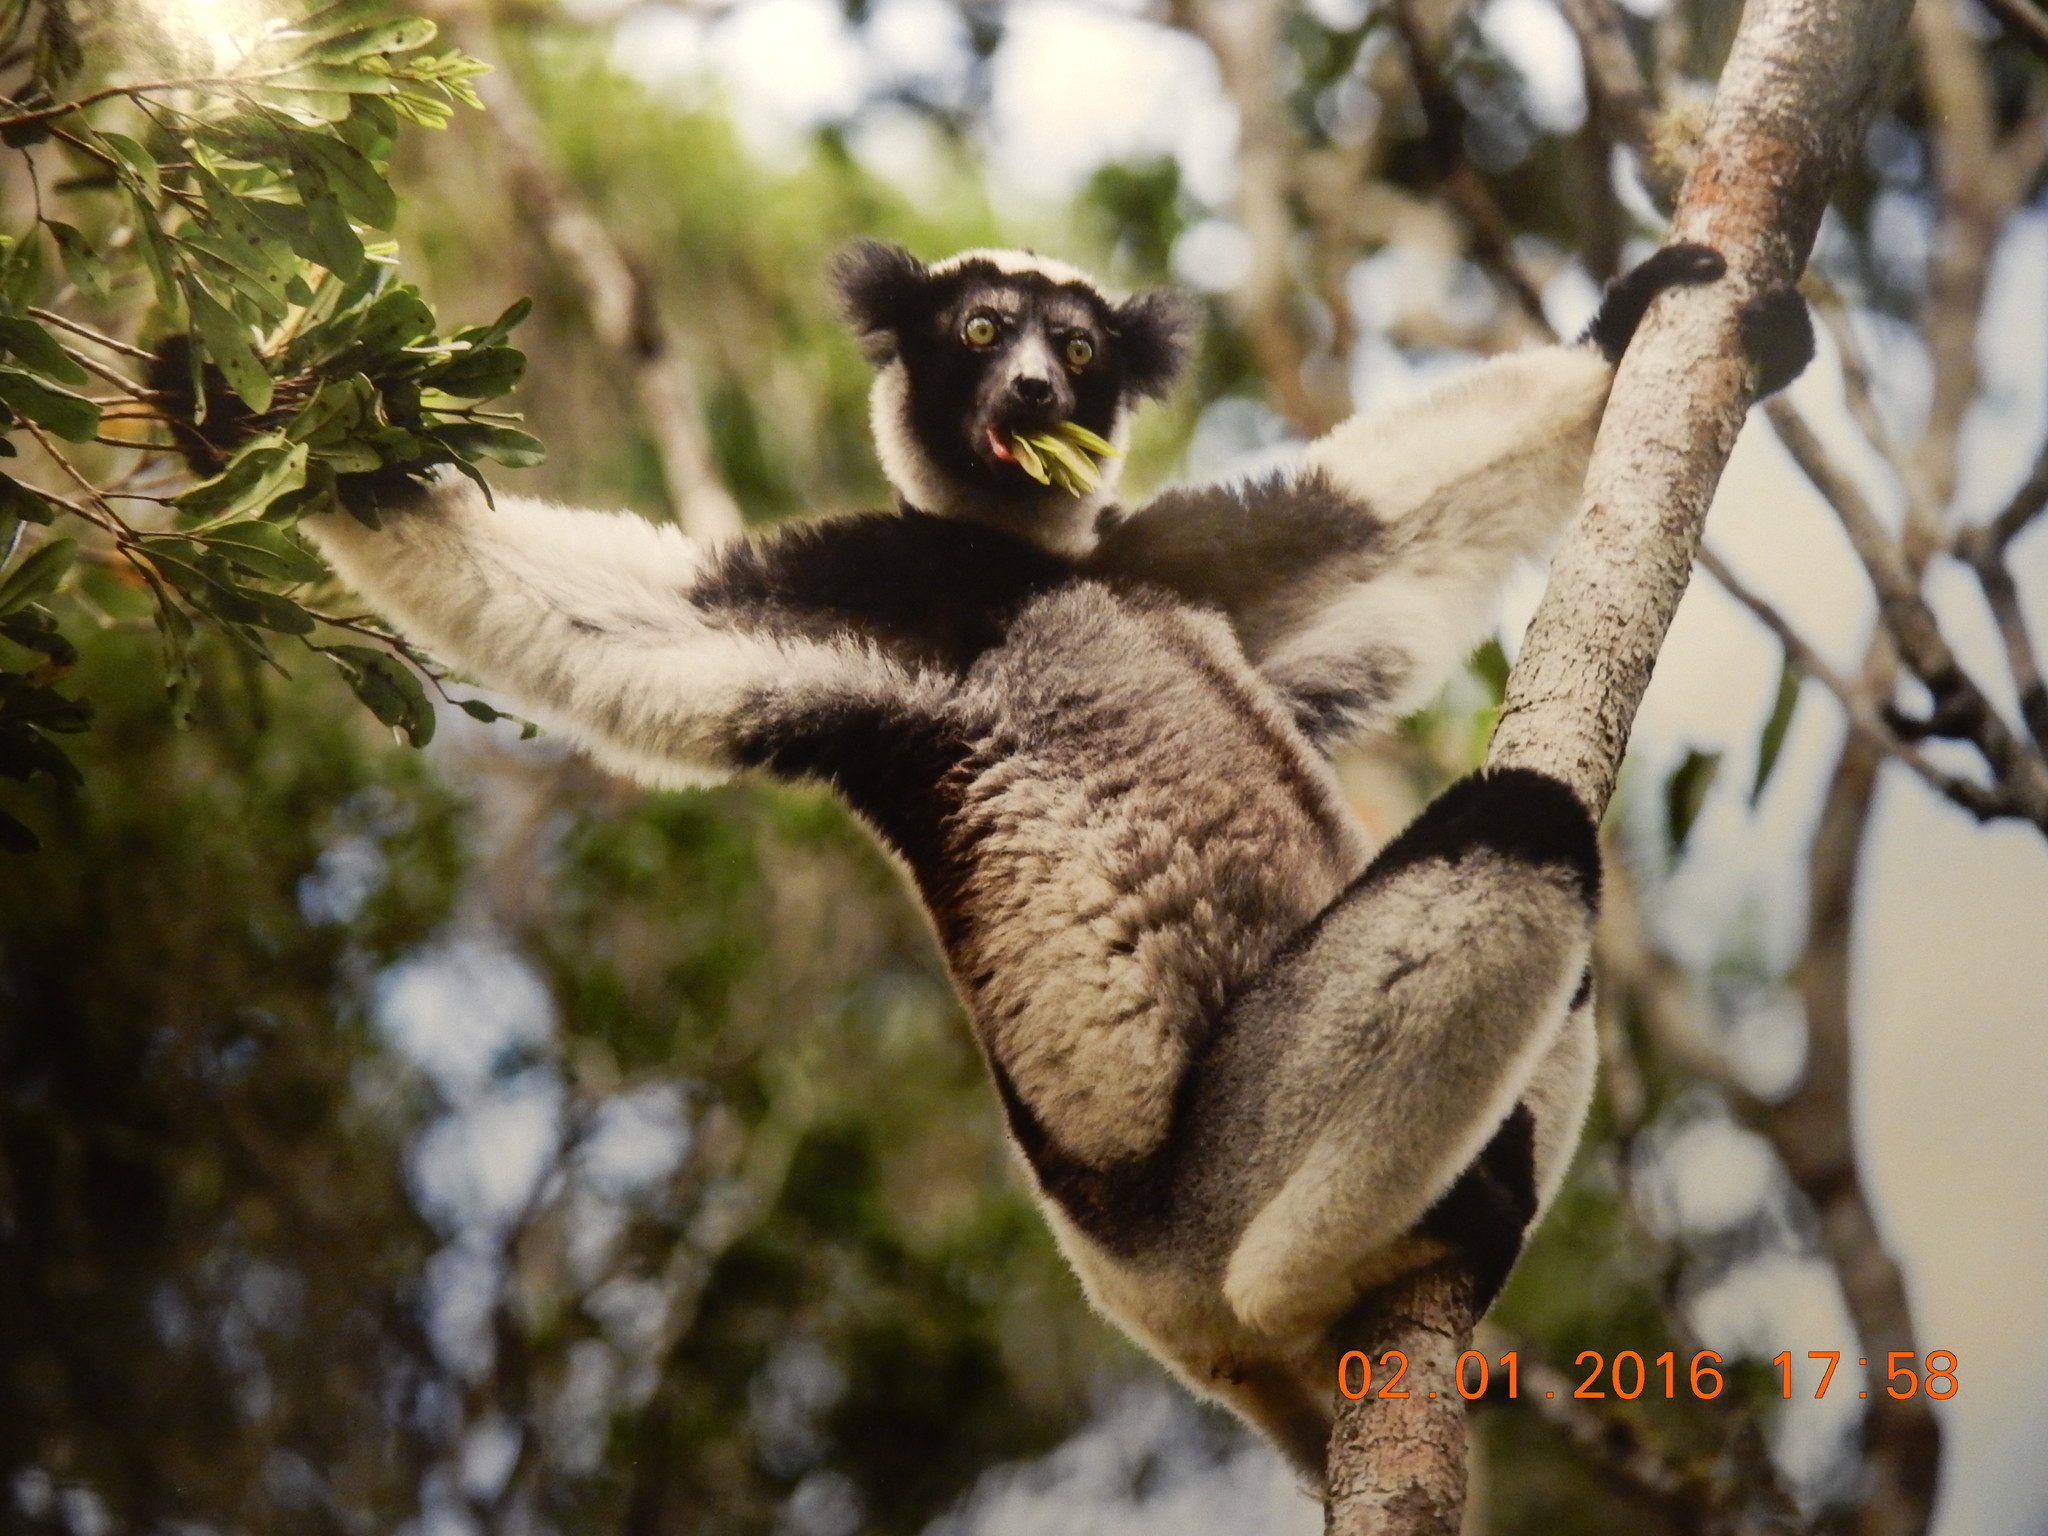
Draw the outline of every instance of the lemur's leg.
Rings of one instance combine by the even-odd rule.
[[[1317,1336],[1362,1293],[1412,1261],[1413,1233],[1435,1236],[1424,1218],[1478,1160],[1512,1218],[1505,1262],[1576,1138],[1591,1066],[1585,1022],[1566,1023],[1583,1005],[1600,870],[1592,819],[1566,786],[1533,772],[1514,770],[1468,778],[1438,798],[1229,1009],[1188,1097],[1190,1157],[1177,1196],[1193,1212],[1217,1190],[1259,1191],[1229,1216],[1222,1290],[1245,1324],[1280,1338]],[[1491,1201],[1497,1193],[1475,1185],[1454,1198]]]
[[[384,527],[374,531],[338,513],[311,520],[305,525],[342,578],[387,618],[442,659],[510,697],[542,723],[573,738],[607,766],[648,783],[669,787],[709,782],[751,761],[777,713],[862,697],[910,701],[922,686],[918,678],[854,634],[827,640],[777,632],[705,597],[705,579],[715,556],[674,529],[630,514],[569,509],[522,497],[500,496],[493,507],[469,481],[449,476],[382,512]]]

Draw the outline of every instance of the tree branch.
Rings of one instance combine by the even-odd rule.
[[[627,367],[643,425],[657,450],[676,520],[693,538],[711,540],[734,536],[742,527],[738,508],[717,473],[693,373],[678,350],[649,285],[556,167],[535,114],[494,50],[489,16],[475,0],[446,0],[432,7],[463,51],[496,66],[475,82],[507,161],[507,180],[565,271],[581,288],[598,339],[618,353]]]
[[[2048,830],[2048,763],[2010,728],[1972,677],[1961,667],[1920,590],[1917,577],[1856,486],[1840,470],[1795,407],[1781,398],[1767,407],[1772,424],[1797,463],[1836,512],[1876,591],[1881,622],[1905,662],[1929,689],[1942,734],[1969,740],[1983,757],[2016,812]]]
[[[1685,587],[1709,502],[1751,399],[1736,328],[1741,304],[1753,295],[1792,285],[1803,266],[1834,182],[1852,157],[1904,28],[1911,0],[1750,0],[1728,61],[1697,161],[1679,201],[1672,238],[1709,243],[1728,259],[1724,282],[1668,294],[1653,309],[1621,366],[1588,472],[1585,509],[1568,535],[1510,681],[1487,763],[1538,769],[1571,784],[1596,816],[1604,812],[1652,665]],[[1443,1445],[1462,1435],[1462,1407],[1447,1369],[1411,1370],[1417,1389],[1440,1397],[1343,1405],[1331,1450],[1331,1531],[1454,1533],[1462,1505],[1463,1466],[1429,1460],[1438,1482],[1397,1504],[1382,1497],[1388,1478],[1362,1489],[1336,1475],[1357,1465],[1382,1418],[1406,1418],[1409,1433],[1386,1449]],[[1393,1334],[1446,1342],[1448,1367],[1471,1334],[1470,1293],[1432,1271],[1390,1297]],[[1419,1461],[1404,1451],[1400,1470]]]
[[[1886,0],[1854,7],[1817,0],[1752,0],[1731,53],[1695,168],[1680,200],[1671,238],[1709,243],[1728,259],[1729,275],[1719,284],[1669,293],[1653,308],[1620,368],[1588,474],[1585,509],[1567,537],[1509,685],[1488,763],[1539,768],[1570,783],[1596,812],[1605,808],[1652,664],[1688,577],[1708,504],[1750,401],[1736,328],[1740,305],[1752,295],[1792,285],[1802,268],[1834,180],[1853,154],[1911,2]]]
[[[1868,691],[1844,678],[1766,601],[1745,585],[1712,550],[1703,546],[1698,559],[1722,587],[1774,633],[1799,671],[1821,682],[1843,707],[1851,729],[1874,747],[1906,764],[1935,790],[1982,821],[2021,814],[2009,796],[1941,770],[1891,729]]]

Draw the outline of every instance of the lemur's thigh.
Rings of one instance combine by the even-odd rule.
[[[1223,1279],[1225,1296],[1244,1323],[1275,1335],[1317,1330],[1404,1257],[1398,1244],[1499,1132],[1557,1044],[1586,972],[1597,883],[1597,843],[1590,819],[1562,784],[1521,772],[1465,781],[1438,799],[1231,1008],[1189,1106],[1199,1167],[1189,1169],[1188,1194],[1207,1199],[1232,1167],[1241,1197],[1224,1219],[1233,1229]],[[1566,1061],[1551,1073],[1565,1097],[1575,1072]]]

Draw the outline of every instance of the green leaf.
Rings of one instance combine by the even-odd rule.
[[[373,354],[394,352],[433,335],[436,317],[414,289],[400,285],[380,295],[366,315],[356,335],[356,342]]]
[[[413,747],[423,747],[432,739],[436,718],[416,673],[389,653],[357,645],[319,646],[334,662],[362,701],[383,724],[403,729]]]
[[[29,682],[19,674],[0,673],[0,719],[32,725],[41,730],[69,734],[80,733],[90,728],[94,708],[89,702],[67,698],[50,688]]]
[[[83,779],[67,754],[24,720],[0,719],[0,775],[25,783],[38,773],[74,788],[82,787]]]
[[[1468,662],[1470,669],[1487,691],[1491,704],[1497,708],[1503,701],[1510,665],[1497,638],[1489,637],[1473,653]]]
[[[343,440],[364,420],[373,416],[376,398],[375,386],[366,376],[356,374],[324,383],[285,427],[285,435],[290,441],[310,443],[317,447]]]
[[[163,644],[165,683],[173,726],[180,731],[191,727],[200,675],[191,652],[195,629],[192,619],[155,578],[149,577],[149,582],[155,601],[155,621]]]
[[[89,381],[88,373],[70,357],[44,327],[31,320],[9,316],[0,316],[0,350],[10,353],[35,371],[67,383],[84,384]]]
[[[80,291],[96,301],[105,302],[110,296],[110,275],[106,264],[93,244],[75,226],[48,219],[45,224],[56,242],[61,262],[67,274]]]
[[[388,0],[338,0],[304,18],[281,36],[280,41],[318,40],[353,31],[382,16],[388,11]]]
[[[512,304],[494,321],[487,325],[464,329],[451,339],[467,344],[474,349],[494,347],[504,342],[513,330],[527,318],[534,306],[530,297],[521,297]]]
[[[143,145],[131,137],[116,132],[100,131],[99,137],[113,152],[135,178],[143,184],[152,200],[160,194],[160,179],[156,160]]]
[[[344,141],[318,134],[303,134],[294,139],[291,150],[294,164],[310,160],[323,170],[347,212],[356,219],[377,229],[389,229],[396,218],[396,198],[384,177],[369,159]]]
[[[301,56],[310,62],[348,63],[367,56],[407,52],[430,43],[439,31],[432,20],[416,17],[407,17],[388,21],[333,36],[317,43]]]
[[[242,296],[265,321],[273,324],[283,319],[290,309],[281,283],[253,269],[235,246],[188,228],[176,237],[177,244],[206,258],[198,267],[209,274],[216,287],[223,283]]]
[[[1690,750],[1666,783],[1667,836],[1673,858],[1683,853],[1686,842],[1720,766],[1721,753]]]
[[[284,596],[236,584],[225,561],[199,552],[189,543],[153,538],[144,550],[150,562],[193,606],[223,622],[232,638],[252,647],[264,660],[271,660],[252,634],[238,633],[232,626],[255,626],[287,634],[302,635],[312,632],[316,621],[298,603]]]
[[[1789,652],[1784,658],[1772,710],[1760,735],[1756,773],[1750,797],[1752,807],[1758,803],[1777,764],[1799,699],[1801,675]]]
[[[0,366],[0,400],[21,416],[70,442],[79,443],[90,441],[97,433],[100,421],[100,407],[85,397],[47,384],[28,374]]]
[[[0,518],[8,517],[47,526],[54,520],[56,510],[54,506],[10,476],[0,472]]]
[[[526,363],[525,355],[516,349],[502,346],[486,346],[458,352],[447,362],[426,370],[418,379],[422,387],[437,389],[450,396],[473,400],[491,399],[512,391],[522,379]]]
[[[173,316],[179,312],[180,290],[175,277],[175,264],[169,239],[163,230],[157,213],[147,200],[131,190],[127,196],[134,223],[137,247],[152,278],[159,304]]]
[[[0,635],[19,647],[41,654],[55,667],[71,667],[78,660],[76,649],[58,629],[54,618],[40,607],[30,607],[0,618]]]
[[[67,537],[48,542],[17,563],[11,572],[0,578],[0,615],[12,614],[57,587],[72,564],[78,542]]]
[[[244,445],[221,474],[184,492],[176,500],[182,515],[191,519],[232,516],[260,509],[276,498],[304,484],[308,450],[301,444],[284,444],[273,434],[257,438]]]
[[[546,461],[546,447],[538,438],[519,430],[487,423],[461,422],[437,426],[429,435],[451,451],[466,459],[487,458],[507,467],[518,468],[533,467]]]
[[[315,161],[294,155],[293,159],[300,198],[307,219],[307,243],[302,253],[344,281],[356,277],[364,268],[365,256],[362,240],[351,224],[341,201]]]
[[[318,581],[327,574],[324,564],[280,527],[264,521],[244,521],[219,526],[206,531],[205,546],[239,568],[259,577],[292,582]]]
[[[259,359],[242,323],[195,282],[186,282],[185,290],[195,328],[209,355],[238,397],[253,411],[260,413],[268,409],[275,383]]]
[[[498,710],[481,699],[467,698],[453,701],[465,714],[483,723],[491,723],[501,720],[515,718]]]
[[[390,95],[397,91],[397,84],[389,74],[348,65],[311,64],[264,79],[263,90],[297,93],[307,92],[329,95],[369,94]]]

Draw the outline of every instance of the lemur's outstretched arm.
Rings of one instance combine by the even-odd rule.
[[[1311,734],[1326,742],[1421,704],[1482,636],[1502,581],[1515,561],[1547,548],[1575,509],[1614,368],[1653,297],[1669,286],[1711,281],[1724,270],[1720,256],[1703,246],[1662,249],[1611,286],[1582,340],[1493,359],[1410,402],[1352,418],[1309,446],[1300,470],[1240,486],[1169,491],[1108,532],[1094,560],[1099,569],[1156,581],[1228,612],[1254,665],[1282,690]],[[1804,311],[1796,301],[1771,313],[1793,335],[1783,347],[1759,347],[1764,393],[1796,376],[1812,349]]]
[[[659,787],[703,784],[756,760],[779,723],[795,713],[860,697],[910,705],[920,689],[913,669],[846,624],[806,633],[793,604],[770,616],[737,599],[732,589],[733,550],[698,546],[674,528],[628,514],[565,508],[524,497],[500,496],[493,508],[470,482],[450,477],[384,511],[384,526],[374,532],[341,515],[310,520],[306,526],[342,578],[402,630],[446,661],[503,691],[543,723],[575,740],[613,770]]]

